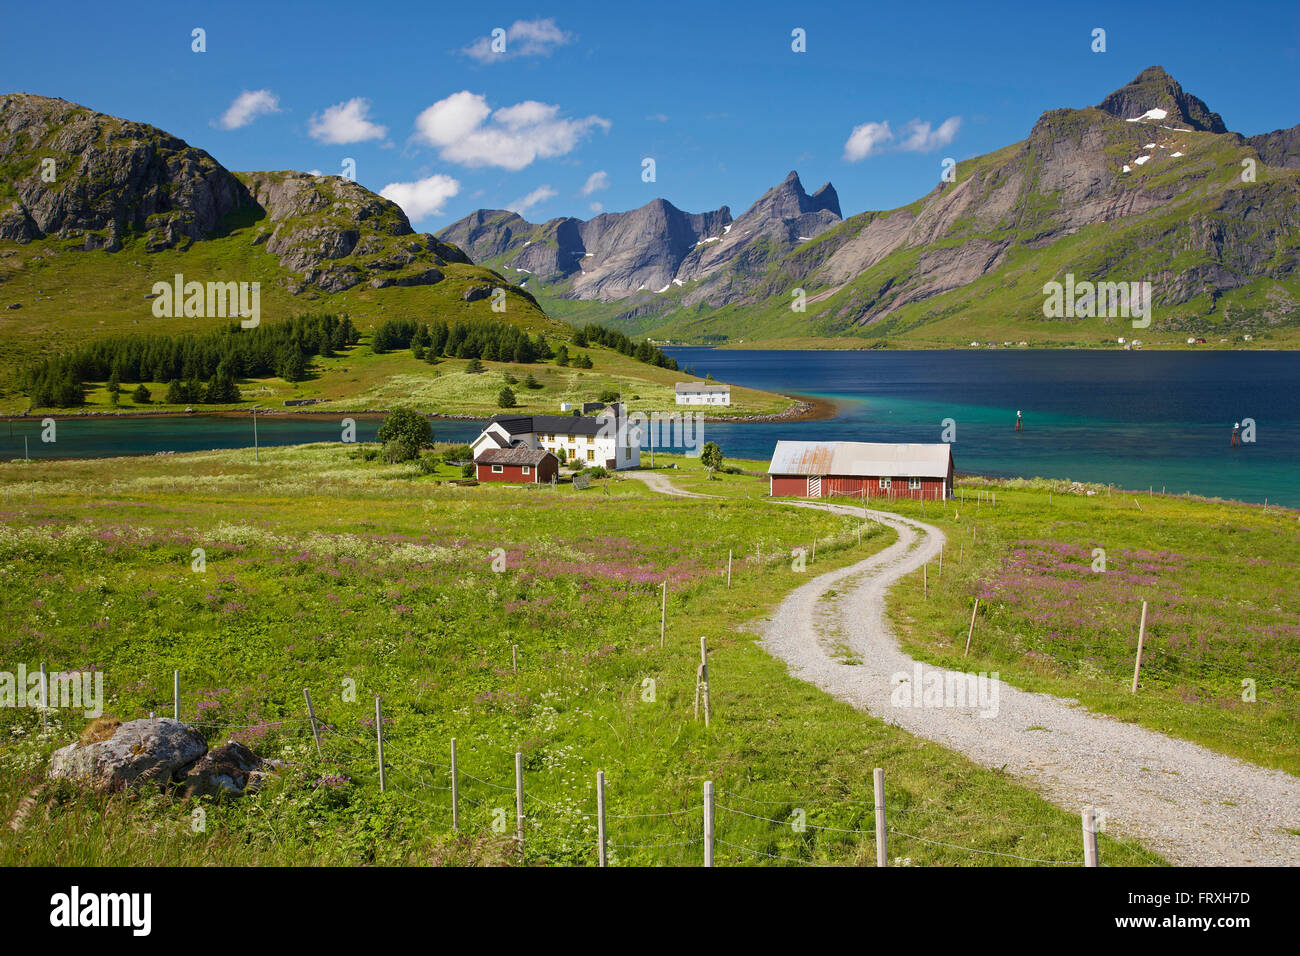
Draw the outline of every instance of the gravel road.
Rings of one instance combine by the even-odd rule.
[[[1060,807],[1076,813],[1089,804],[1104,814],[1104,832],[1123,839],[1136,838],[1171,862],[1184,865],[1300,865],[1300,778],[1221,755],[1195,744],[1088,711],[1073,700],[1021,690],[991,678],[983,685],[988,694],[979,704],[962,706],[911,706],[898,686],[904,681],[929,688],[942,678],[952,684],[960,675],[916,661],[901,650],[891,634],[884,612],[884,597],[890,584],[936,557],[944,542],[943,533],[929,524],[861,507],[796,501],[790,504],[873,519],[896,530],[899,540],[876,555],[848,567],[813,578],[786,596],[763,629],[763,645],[798,677],[891,724],[957,752],[988,768],[1001,768]],[[631,472],[655,490],[687,497],[710,497],[679,491],[662,475]]]

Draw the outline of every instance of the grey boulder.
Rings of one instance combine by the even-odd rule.
[[[148,718],[121,723],[108,739],[85,743],[75,743],[56,751],[52,756],[48,773],[49,779],[64,779],[86,784],[100,792],[113,792],[132,786],[155,784],[159,786],[182,780],[193,765],[208,752],[207,743],[200,734],[180,721],[170,718]]]

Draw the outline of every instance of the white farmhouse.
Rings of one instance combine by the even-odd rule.
[[[634,425],[629,429],[624,405],[616,404],[606,408],[594,417],[571,415],[495,415],[471,445],[476,461],[486,449],[520,447],[547,450],[569,462],[602,466],[613,471],[640,467],[640,447],[642,430]]]
[[[675,383],[676,405],[720,405],[727,406],[731,404],[730,388],[729,384],[711,383]]]

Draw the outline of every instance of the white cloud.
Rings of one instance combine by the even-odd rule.
[[[610,121],[594,115],[579,119],[561,118],[558,107],[531,100],[492,111],[483,95],[461,90],[426,108],[416,119],[416,138],[438,148],[444,160],[468,166],[495,166],[514,171],[524,168],[539,158],[550,158],[567,154],[594,128],[610,129]]]
[[[661,113],[657,113],[646,116],[646,120],[654,122],[665,123],[669,121],[669,117],[665,114]]]
[[[508,203],[505,208],[522,216],[532,207],[556,196],[557,192],[548,185],[542,185],[525,196]]]
[[[604,208],[602,203],[598,201],[594,201],[589,204],[590,211],[598,214],[602,212]]]
[[[597,191],[609,188],[610,182],[609,177],[606,171],[602,170],[591,174],[580,191],[582,196],[587,196]]]
[[[883,150],[884,146],[894,138],[888,121],[878,123],[870,122],[855,126],[845,144],[843,157],[845,161],[852,162],[859,161]]]
[[[268,89],[252,91],[245,90],[238,95],[217,123],[220,128],[228,130],[237,129],[248,125],[258,117],[265,114],[278,112],[279,97]]]
[[[358,97],[329,107],[320,116],[312,116],[308,125],[309,135],[316,140],[329,144],[345,144],[383,138],[387,133],[387,127],[370,122],[367,115],[370,107],[369,100]]]
[[[380,191],[380,195],[401,207],[411,221],[417,221],[433,215],[440,215],[447,201],[458,194],[460,190],[460,183],[450,176],[443,174],[436,174],[427,178],[412,182],[400,183],[390,183]]]
[[[460,52],[484,63],[488,63],[521,56],[549,56],[555,48],[572,42],[574,37],[557,26],[552,18],[527,21],[517,20],[505,31],[505,49],[501,52],[493,52],[493,36],[482,37]]]
[[[896,139],[895,134],[887,121],[865,123],[854,127],[844,147],[843,159],[848,162],[856,162],[891,148],[902,151],[931,152],[952,142],[961,126],[961,116],[952,116],[935,129],[930,122],[914,119],[903,126],[900,139]]]
[[[932,130],[930,123],[915,119],[904,126],[903,139],[899,144],[898,149],[907,151],[929,152],[943,147],[952,141],[960,128],[961,119],[958,115],[945,120],[937,129]]]

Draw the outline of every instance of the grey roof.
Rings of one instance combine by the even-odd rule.
[[[537,466],[547,457],[556,457],[544,449],[533,449],[526,446],[517,446],[503,449],[490,448],[483,451],[476,460],[476,463],[494,465],[526,465]]]
[[[543,415],[495,415],[490,421],[500,425],[511,435],[546,433],[567,434],[595,436],[599,434],[604,423],[594,418],[581,416]]]
[[[727,384],[717,383],[682,383],[680,382],[675,384],[675,391],[680,394],[686,392],[729,392],[731,386]]]
[[[945,443],[930,444],[794,441],[778,441],[768,471],[772,475],[917,477],[946,478],[952,461],[951,446]]]

